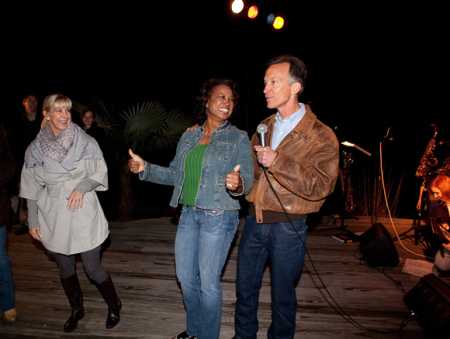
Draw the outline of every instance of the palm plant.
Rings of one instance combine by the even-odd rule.
[[[134,149],[136,149],[143,154],[150,154],[167,149],[175,144],[183,131],[194,122],[175,110],[167,110],[161,103],[154,101],[147,101],[133,106],[123,112],[121,115],[125,122],[124,135],[125,143]]]
[[[156,155],[167,154],[167,150],[175,146],[180,136],[185,130],[185,129],[193,124],[193,120],[187,117],[176,110],[167,110],[161,103],[154,101],[149,101],[134,105],[122,112],[121,116],[125,124],[123,131],[120,135],[124,140],[120,145],[131,148],[147,159]],[[127,153],[126,149],[121,149],[120,154],[124,157],[119,161],[120,185],[120,199],[118,209],[119,219],[128,219],[130,216],[130,209],[133,199],[131,180],[131,176],[127,164]]]

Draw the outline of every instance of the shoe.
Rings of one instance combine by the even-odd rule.
[[[102,283],[97,285],[97,287],[103,297],[105,301],[108,306],[108,312],[106,320],[106,328],[110,329],[114,327],[119,323],[120,319],[120,313],[122,306],[121,300],[118,296],[113,283],[110,276]]]
[[[84,317],[83,296],[79,282],[76,274],[67,278],[61,279],[62,286],[70,304],[71,308],[71,313],[69,317],[65,323],[63,328],[65,333],[73,332],[77,327],[79,321]]]
[[[120,311],[122,307],[121,301],[119,299],[117,303],[114,307],[112,307],[108,308],[108,313],[106,321],[106,326],[104,326],[108,329],[110,329],[114,327],[119,323],[120,319]]]
[[[71,315],[65,323],[63,328],[65,333],[69,333],[74,331],[77,327],[78,321],[84,318],[84,308],[80,308],[82,309],[72,309]]]
[[[17,316],[17,312],[15,308],[13,308],[8,310],[3,313],[3,321],[7,322],[8,323],[14,323],[16,320]]]
[[[198,337],[194,336],[189,336],[187,332],[188,331],[184,331],[180,333],[171,339],[195,339]]]

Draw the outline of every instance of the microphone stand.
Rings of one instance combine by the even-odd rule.
[[[341,182],[342,190],[344,201],[342,210],[340,214],[340,224],[339,228],[341,232],[344,232],[345,236],[354,241],[358,241],[358,235],[347,229],[345,222],[346,214],[348,213],[347,209],[348,195],[349,194],[348,187],[350,185],[349,172],[349,166],[354,160],[350,158],[344,158],[344,166],[345,168],[341,170]],[[340,143],[347,147],[353,148],[364,154],[369,157],[373,154],[356,144],[348,141],[344,141]],[[350,218],[356,218],[355,216]],[[353,203],[348,203],[351,205]],[[350,200],[353,201],[353,199]]]

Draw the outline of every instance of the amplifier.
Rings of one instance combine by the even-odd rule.
[[[445,333],[450,333],[450,286],[444,281],[435,275],[433,274],[428,274],[420,279],[419,283],[404,295],[404,301],[408,308],[413,311],[419,324],[425,329],[427,333],[440,333],[441,335]]]

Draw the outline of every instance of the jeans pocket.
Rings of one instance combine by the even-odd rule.
[[[293,219],[292,223],[288,222],[284,222],[280,225],[286,234],[295,234],[301,236],[303,236],[307,231],[307,226],[304,221],[294,220]]]
[[[178,221],[177,228],[186,227],[188,227],[189,221],[188,217],[192,215],[192,209],[184,206],[181,210],[181,212]]]

